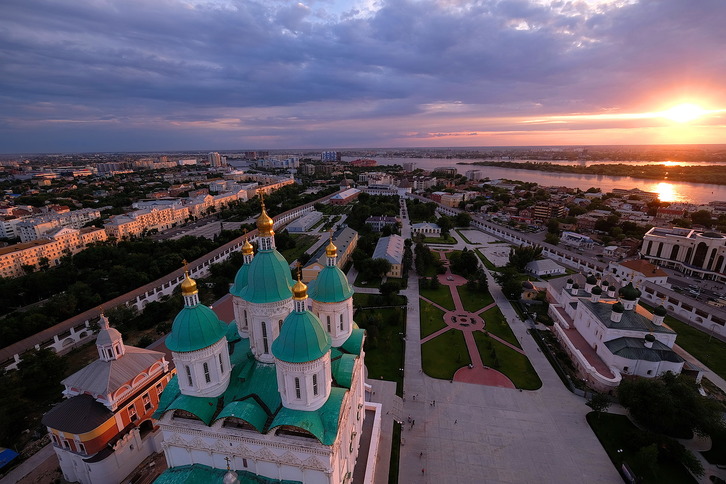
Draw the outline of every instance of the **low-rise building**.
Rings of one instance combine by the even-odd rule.
[[[348,226],[339,230],[333,234],[332,239],[333,244],[337,247],[337,254],[336,265],[340,268],[344,267],[350,259],[352,253],[357,246],[358,238],[358,232]],[[325,250],[325,244],[322,244],[316,252],[312,255],[309,263],[302,269],[301,274],[303,282],[308,282],[316,278],[319,273],[327,265],[327,258]]]
[[[100,329],[96,341],[98,359],[62,381],[65,400],[51,409],[42,420],[48,431],[65,480],[87,484],[121,482],[148,456],[161,450],[162,435],[151,415],[157,409],[161,393],[173,375],[163,353],[125,345],[120,333],[110,326],[107,318],[101,314]]]
[[[673,227],[675,228],[653,227],[645,234],[640,251],[640,256],[660,266],[678,269],[686,274],[726,283],[726,235],[717,232]]]
[[[381,258],[388,260],[391,264],[391,270],[385,275],[388,277],[393,277],[398,278],[402,277],[402,271],[404,250],[405,246],[403,237],[396,235],[392,235],[387,237],[381,237],[378,241],[373,256],[374,259]]]
[[[428,222],[423,222],[419,223],[411,224],[411,235],[421,234],[427,237],[441,237],[441,228],[437,224]]]
[[[333,205],[344,205],[351,202],[359,196],[361,192],[361,190],[354,188],[349,189],[334,195],[329,199],[329,203]]]
[[[303,232],[307,231],[322,219],[323,215],[321,212],[316,211],[312,211],[293,221],[286,227],[289,232]]]
[[[551,259],[543,259],[529,262],[525,267],[525,272],[538,277],[562,274],[566,274],[566,269]]]
[[[397,226],[400,220],[396,217],[390,216],[371,216],[366,219],[365,223],[371,226],[372,229],[377,232],[381,232],[385,226]]]

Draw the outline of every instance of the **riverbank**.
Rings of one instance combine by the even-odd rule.
[[[456,164],[497,167],[510,169],[602,176],[624,176],[634,178],[672,182],[699,183],[706,181],[710,184],[721,185],[726,185],[726,166],[720,165],[689,166],[675,165],[632,165],[620,163],[616,164],[596,164],[588,166],[570,165],[557,164],[548,162],[526,162],[482,161],[470,163],[460,162]]]

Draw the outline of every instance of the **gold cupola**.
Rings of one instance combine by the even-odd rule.
[[[331,232],[330,240],[329,244],[326,247],[326,254],[328,258],[333,258],[337,257],[337,248],[334,244],[332,240],[332,234]]]
[[[253,247],[250,243],[248,239],[246,239],[241,251],[243,255],[253,255]]]
[[[266,212],[264,201],[262,194],[260,194],[261,212],[260,216],[257,220],[256,225],[260,236],[267,237],[274,236],[274,222],[271,217],[270,218]]]
[[[293,285],[292,290],[294,300],[303,300],[307,298],[307,285],[302,282],[300,278],[300,272],[298,272],[298,278],[297,282]]]
[[[185,268],[185,278],[183,282],[182,280],[181,286],[182,296],[191,296],[197,294],[198,292],[196,281],[189,276],[189,274],[186,260],[183,261]]]

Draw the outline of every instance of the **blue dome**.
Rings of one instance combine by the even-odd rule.
[[[348,281],[346,276],[341,269],[336,266],[325,266],[319,273],[315,280],[310,284],[308,293],[310,298],[315,301],[326,303],[342,302],[352,297],[353,291]]]
[[[165,343],[168,349],[175,352],[187,352],[194,351],[208,347],[216,343],[226,335],[227,327],[210,308],[201,304],[193,306],[185,306],[178,314],[174,320],[171,332],[167,337]]]
[[[323,328],[319,319],[311,311],[294,311],[285,318],[279,335],[273,342],[271,348],[272,354],[279,360],[292,363],[302,363],[316,360],[324,356],[331,349],[331,338]]]
[[[281,254],[275,250],[258,252],[249,265],[247,280],[247,285],[237,294],[245,300],[252,303],[266,303],[282,301],[292,297],[291,287],[294,283],[291,277],[289,265]]]
[[[249,264],[243,264],[238,271],[235,277],[233,286],[230,289],[230,293],[236,296],[241,296],[243,289],[247,286],[248,280]]]

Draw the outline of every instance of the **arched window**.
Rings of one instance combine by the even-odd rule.
[[[283,324],[283,320],[281,318],[278,322],[278,329],[281,330]]]
[[[339,317],[340,319],[340,328],[339,328],[342,332],[343,328],[343,316],[341,313]]]
[[[330,334],[331,330],[331,319],[329,315],[325,318],[327,318],[327,330]]]
[[[193,383],[191,371],[190,367],[187,364],[185,367],[189,386],[193,386]]]
[[[204,376],[206,383],[210,383],[212,381],[211,380],[208,363],[206,362],[203,363],[203,368]]]
[[[300,379],[296,377],[294,380],[295,386],[295,390],[296,398],[299,399],[301,398],[301,392],[300,383]]]
[[[265,354],[269,352],[268,336],[267,331],[266,323],[262,321],[261,326],[262,330],[263,350]]]
[[[220,368],[220,374],[223,374],[224,372],[224,367],[223,363],[222,356],[220,353],[218,356]]]
[[[247,311],[245,309],[243,313],[244,317],[244,322],[246,328],[248,325]]]
[[[318,394],[318,385],[317,374],[313,374],[312,378],[313,388],[313,393],[316,397]]]

